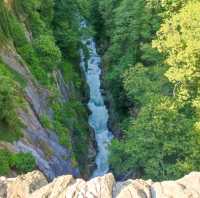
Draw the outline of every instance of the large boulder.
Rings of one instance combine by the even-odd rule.
[[[92,179],[88,181],[84,181],[83,179],[76,179],[69,175],[65,176],[61,176],[55,179],[49,184],[43,174],[38,171],[34,171],[25,175],[19,176],[15,178],[9,179],[4,177],[0,177],[0,198],[67,198],[135,198],[200,198],[200,173],[194,172],[176,181],[172,181],[154,182],[150,180],[146,181],[140,179],[134,180],[130,180],[122,182],[115,182],[114,176],[111,174],[107,174],[101,177],[97,177]]]
[[[176,181],[171,181],[157,182],[151,185],[152,198],[200,198],[200,173],[196,172],[194,172]]]
[[[47,185],[48,183],[46,179],[42,173],[38,171],[34,171],[24,175],[22,175],[15,178],[7,179],[0,179],[0,197],[1,198],[7,197],[8,198],[29,198],[30,194],[35,191],[39,189],[43,186]],[[2,189],[1,187],[2,185],[3,187]]]

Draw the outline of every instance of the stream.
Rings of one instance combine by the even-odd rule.
[[[93,173],[91,177],[102,176],[109,171],[108,154],[108,145],[112,139],[112,134],[108,128],[108,122],[109,116],[108,111],[105,105],[102,93],[101,86],[101,59],[97,52],[96,48],[96,44],[93,38],[88,38],[86,39],[82,39],[82,43],[86,46],[89,52],[89,58],[86,63],[84,52],[81,48],[80,55],[81,53],[81,61],[80,65],[85,74],[85,77],[90,90],[90,99],[88,103],[88,107],[92,113],[89,117],[89,125],[94,129],[98,152],[96,158],[96,162],[97,168]],[[81,28],[86,28],[87,26],[84,20],[81,24]]]

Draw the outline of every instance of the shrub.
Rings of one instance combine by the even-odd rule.
[[[32,155],[31,153],[19,153],[12,155],[10,159],[10,167],[14,169],[19,173],[24,173],[29,172],[35,169],[36,167],[36,163],[35,159]]]
[[[0,151],[0,175],[7,175],[9,174],[11,170],[15,170],[18,173],[26,173],[31,171],[35,169],[36,167],[36,162],[34,158],[31,153],[20,153],[12,154],[10,151],[3,149],[1,150]]]
[[[10,15],[9,20],[10,26],[10,30],[12,38],[14,43],[17,48],[22,46],[26,44],[27,43],[27,39],[24,32],[22,24],[21,24],[18,22],[16,17],[12,15]]]
[[[18,84],[14,81],[8,76],[6,76],[3,74],[1,74],[1,69],[0,71],[0,106],[1,112],[0,117],[0,121],[6,125],[14,131],[18,130],[20,126],[20,121],[16,112],[17,108],[18,107],[20,102],[19,89]],[[0,66],[1,68],[1,64]]]
[[[6,150],[0,150],[0,175],[7,175],[10,171],[9,163],[9,159],[11,155],[10,152],[9,152]]]
[[[59,49],[56,45],[54,40],[53,37],[52,37],[48,35],[42,35],[38,37],[40,38],[35,39],[34,43],[34,47],[35,47],[37,53],[40,60],[40,63],[44,66],[47,71],[52,71],[61,61],[61,57],[62,57],[61,53]]]
[[[53,127],[52,123],[48,116],[46,115],[42,115],[41,117],[40,115],[40,119],[41,121],[43,126],[48,129],[52,129]]]

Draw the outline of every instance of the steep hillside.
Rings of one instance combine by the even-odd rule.
[[[0,120],[0,175],[13,175],[29,171],[38,168],[51,180],[56,176],[68,173],[77,176],[82,176],[87,177],[92,166],[95,155],[92,133],[87,123],[88,117],[88,111],[84,104],[87,98],[85,94],[86,86],[79,68],[79,55],[80,37],[81,33],[79,29],[80,19],[81,14],[86,15],[86,9],[83,14],[79,3],[73,1],[33,0],[28,1],[24,0],[0,0],[0,7],[0,107],[1,111]]]
[[[102,55],[104,71],[104,84],[107,94],[107,99],[110,109],[110,123],[116,138],[111,142],[109,160],[111,169],[118,179],[130,178],[135,176],[157,180],[177,179],[190,172],[200,170],[200,91],[199,87],[200,79],[200,2],[195,0],[99,0],[101,1],[92,0],[92,15],[91,20],[96,30],[96,38],[99,44],[99,50]]]

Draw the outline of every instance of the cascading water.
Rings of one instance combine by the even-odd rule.
[[[86,64],[85,59],[85,58],[83,50],[81,48],[81,67],[84,71],[88,86],[89,86],[90,90],[90,99],[88,105],[88,106],[91,112],[91,114],[89,118],[89,122],[90,126],[94,129],[95,133],[95,136],[98,148],[98,153],[96,159],[96,163],[97,167],[92,176],[94,177],[97,176],[101,176],[108,172],[109,168],[108,159],[108,145],[112,138],[112,133],[109,131],[108,126],[108,120],[109,118],[108,111],[104,103],[103,97],[101,91],[101,80],[100,78],[101,74],[101,70],[100,66],[101,62],[100,56],[97,54],[96,49],[96,45],[92,37],[88,39],[82,39],[82,43],[86,46],[89,52],[89,58]],[[85,22],[84,20],[81,24],[82,29],[87,27]]]

